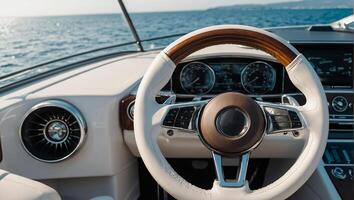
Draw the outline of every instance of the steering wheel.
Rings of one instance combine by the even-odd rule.
[[[137,146],[142,159],[148,170],[157,182],[170,194],[178,199],[195,199],[234,200],[285,199],[295,192],[307,181],[318,165],[324,152],[328,134],[328,110],[326,98],[321,82],[308,61],[290,44],[279,37],[267,31],[252,27],[236,25],[222,25],[204,28],[190,33],[175,41],[158,54],[146,72],[140,84],[136,98],[134,126]],[[194,52],[207,47],[221,44],[235,44],[249,46],[269,53],[285,67],[291,81],[304,95],[306,99],[305,105],[269,103],[255,100],[243,94],[231,92],[218,95],[210,100],[193,101],[187,103],[159,104],[154,100],[157,94],[169,80],[178,63]],[[193,185],[178,175],[166,160],[159,148],[157,142],[157,136],[167,127],[177,128],[195,132],[206,147],[212,151],[217,177],[211,190],[206,190]],[[305,141],[303,149],[294,163],[284,175],[268,185],[256,190],[251,190],[246,179],[247,168],[250,154],[267,136],[270,141],[274,132],[297,131]],[[236,157],[240,159],[236,180],[226,180],[223,171],[222,160],[227,157]],[[182,125],[171,124],[170,119],[178,112],[190,113],[187,124]],[[286,123],[280,123],[279,118],[286,119]]]

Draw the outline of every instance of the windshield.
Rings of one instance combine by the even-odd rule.
[[[192,3],[187,0],[181,0],[177,1],[169,0],[152,0],[147,2],[142,5],[141,1],[135,0],[126,0],[126,5],[131,14],[133,21],[138,32],[142,39],[180,33],[186,33],[196,29],[212,25],[227,24],[239,24],[260,27],[273,27],[292,26],[322,24],[328,24],[353,14],[354,4],[354,0],[330,0],[326,1],[318,0],[281,1],[271,0],[266,0],[262,1],[256,0],[221,0],[217,1],[209,0],[197,0]],[[144,48],[156,48],[156,46],[164,46],[177,38],[171,38],[166,40],[150,42],[144,44]]]
[[[123,26],[124,21],[120,15],[87,15],[85,16],[68,16],[46,17],[18,17],[2,18],[0,22],[1,53],[0,60],[3,69],[15,69],[24,66],[39,64],[44,61],[52,60],[60,57],[91,49],[110,45],[113,43],[120,43],[132,40],[129,30],[126,26]]]
[[[353,13],[354,0],[329,0],[325,2],[318,0],[309,0],[282,2],[275,0],[194,0],[192,4],[191,0],[151,0],[147,1],[135,0],[123,1],[132,20],[133,29],[138,33],[135,38],[127,23],[119,5],[120,0],[33,0],[29,1],[23,0],[4,0],[0,9],[0,89],[5,85],[11,84],[19,80],[23,80],[39,74],[63,68],[85,61],[116,56],[123,52],[128,52],[141,50],[136,44],[137,37],[142,40],[143,50],[149,50],[164,47],[183,34],[202,27],[220,24],[240,24],[261,27],[272,27],[317,24],[328,24],[339,20]]]
[[[121,12],[117,1],[113,0],[103,0],[99,2],[88,0],[76,0],[72,1],[64,0],[6,0],[1,2],[0,13],[0,89],[4,86],[20,80],[24,80],[36,75],[49,72],[53,70],[57,70],[79,62],[99,57],[116,54],[125,51],[135,51],[137,50],[134,40]]]

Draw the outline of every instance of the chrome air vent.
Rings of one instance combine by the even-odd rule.
[[[72,105],[63,101],[55,100],[50,100],[36,105],[28,111],[22,123],[20,131],[20,135],[23,146],[30,155],[39,160],[45,162],[58,162],[67,158],[77,151],[84,141],[86,133],[86,124],[80,112]]]

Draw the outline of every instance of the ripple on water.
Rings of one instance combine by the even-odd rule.
[[[125,42],[132,41],[133,39],[129,30],[121,16],[117,14],[104,15],[69,16],[61,17],[39,17],[17,18],[0,18],[0,74],[8,73],[12,71],[46,62],[51,60],[89,50]],[[132,14],[132,18],[140,35],[143,39],[165,35],[188,32],[199,28],[217,24],[243,24],[260,27],[313,24],[316,23],[328,23],[342,18],[351,14],[353,11],[349,9],[300,10],[217,10],[176,12],[150,13],[142,13]],[[175,38],[145,43],[146,48],[158,47],[169,44]]]

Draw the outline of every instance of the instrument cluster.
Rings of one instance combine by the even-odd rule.
[[[172,89],[176,94],[195,95],[213,95],[231,91],[257,95],[262,94],[273,94],[281,92],[282,88],[283,68],[281,64],[270,61],[250,59],[229,59],[208,59],[200,61],[194,61],[180,64],[177,68],[173,75],[172,82]]]

